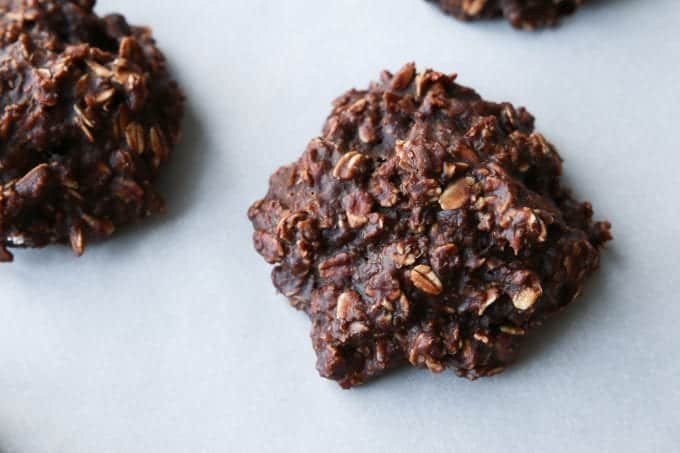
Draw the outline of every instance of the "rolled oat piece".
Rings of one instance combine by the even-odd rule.
[[[611,239],[608,222],[593,222],[591,204],[577,202],[561,184],[562,159],[553,146],[539,133],[534,132],[534,118],[522,107],[485,101],[472,89],[456,84],[456,76],[428,70],[417,74],[415,64],[408,64],[395,74],[386,72],[366,90],[351,90],[336,100],[320,137],[313,139],[297,162],[279,169],[271,176],[268,194],[249,208],[256,250],[273,266],[272,279],[275,287],[312,320],[311,336],[320,374],[347,388],[363,383],[396,367],[408,365],[440,372],[448,368],[469,379],[497,374],[514,361],[525,335],[578,297],[587,276],[598,267],[600,246]]]
[[[504,17],[516,28],[528,30],[532,30],[540,27],[553,26],[557,25],[561,18],[572,14],[583,4],[584,0],[427,0],[436,3],[446,12],[459,19],[466,20],[474,20]]]
[[[110,236],[117,227],[131,223],[163,209],[163,201],[153,188],[153,182],[178,139],[183,111],[183,95],[168,73],[164,57],[157,47],[148,28],[132,26],[120,15],[98,17],[93,11],[95,0],[0,0],[0,184],[0,259],[8,261],[13,258],[7,247],[40,247],[55,243],[69,243],[77,256],[82,254],[88,241]]]

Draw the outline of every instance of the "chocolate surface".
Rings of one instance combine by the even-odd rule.
[[[585,0],[427,0],[436,3],[446,12],[460,19],[471,20],[505,17],[514,27],[531,30],[539,27],[552,26],[556,25],[562,17],[572,14]]]
[[[76,254],[81,255],[88,240],[110,236],[115,228],[162,210],[163,202],[151,185],[178,139],[183,107],[183,96],[168,74],[164,57],[156,46],[149,28],[130,26],[120,14],[99,18],[93,11],[95,0],[0,0],[0,184],[0,244],[3,260],[12,260],[7,247],[39,247],[54,243],[70,243]]]
[[[352,90],[337,99],[320,137],[313,140],[297,163],[281,168],[271,176],[269,194],[250,208],[256,250],[273,265],[272,282],[295,307],[306,312],[312,320],[312,339],[320,374],[347,387],[358,385],[398,365],[409,364],[439,372],[449,368],[470,379],[499,373],[516,358],[521,339],[548,316],[576,299],[587,276],[598,266],[600,246],[611,238],[608,223],[593,222],[591,205],[575,201],[560,184],[561,162],[558,152],[534,128],[534,119],[524,108],[484,101],[472,90],[455,83],[456,76],[428,70],[418,74],[411,63],[392,76],[388,71],[366,91]]]

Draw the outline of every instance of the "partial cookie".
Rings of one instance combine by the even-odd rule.
[[[556,25],[562,17],[572,14],[585,0],[427,0],[437,3],[445,11],[460,19],[467,20],[473,20],[499,17],[503,16],[515,27],[529,30],[541,27]]]
[[[13,259],[6,247],[40,247],[53,243],[69,243],[77,255],[82,254],[88,240],[110,236],[116,228],[162,210],[163,202],[152,185],[171,149],[178,141],[183,108],[183,96],[168,73],[164,57],[157,48],[148,28],[131,26],[119,14],[99,18],[93,11],[95,0],[0,0],[0,184],[0,249],[3,261]]]
[[[312,320],[312,339],[320,374],[347,387],[358,385],[395,367],[408,364],[438,372],[448,368],[470,379],[496,374],[515,360],[524,335],[578,297],[586,277],[598,266],[599,248],[611,238],[608,223],[593,222],[591,204],[576,202],[560,184],[561,160],[558,152],[534,128],[534,119],[524,108],[484,101],[472,90],[455,83],[456,76],[428,70],[418,74],[412,63],[393,75],[387,72],[367,90],[352,90],[336,100],[321,137],[313,139],[298,162],[281,168],[271,176],[269,194],[250,208],[249,215],[255,229],[254,247],[273,266],[273,283],[295,307],[306,312]]]

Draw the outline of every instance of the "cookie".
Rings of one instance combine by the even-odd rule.
[[[471,20],[505,17],[514,27],[524,29],[531,30],[539,27],[552,26],[556,25],[562,17],[572,14],[585,0],[428,0],[436,3],[446,12],[460,19]]]
[[[456,76],[427,70],[419,74],[411,63],[393,75],[387,72],[367,90],[352,90],[337,99],[320,137],[313,139],[299,160],[274,172],[267,196],[250,207],[255,248],[273,268],[272,283],[297,308],[306,312],[312,321],[311,335],[319,373],[346,388],[361,384],[393,368],[407,364],[440,372],[448,368],[469,379],[494,375],[514,361],[525,335],[548,317],[575,300],[587,276],[598,267],[600,247],[611,238],[608,223],[592,221],[592,206],[576,201],[560,184],[561,158],[553,146],[534,129],[534,119],[525,109],[482,100],[475,91],[455,83]]]
[[[120,14],[99,17],[93,12],[94,0],[0,0],[0,184],[0,249],[3,261],[13,259],[7,247],[40,247],[55,243],[69,243],[76,254],[81,255],[88,241],[110,236],[116,228],[163,210],[163,201],[152,186],[172,147],[178,142],[184,97],[168,73],[164,57],[158,49],[148,28],[130,26]]]

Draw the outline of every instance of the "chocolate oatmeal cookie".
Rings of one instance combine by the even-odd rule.
[[[494,18],[503,16],[515,27],[530,30],[538,27],[553,26],[564,16],[572,14],[585,0],[427,0],[437,3],[443,10],[460,19],[467,20]]]
[[[534,132],[534,119],[525,109],[482,100],[475,91],[455,83],[456,77],[429,70],[417,74],[413,63],[394,74],[387,72],[367,90],[352,90],[337,99],[320,138],[313,139],[299,161],[272,174],[268,195],[249,209],[256,249],[273,267],[273,284],[297,308],[306,312],[313,322],[311,335],[321,375],[338,381],[345,388],[357,385],[404,363],[438,372],[451,367],[458,375],[473,379],[498,373],[515,359],[523,336],[577,297],[587,276],[598,266],[599,248],[610,239],[609,223],[593,222],[591,205],[575,201],[560,184],[561,158],[544,136]]]
[[[110,236],[115,228],[162,210],[163,203],[152,184],[173,145],[177,143],[183,109],[183,97],[175,82],[170,79],[164,58],[156,46],[149,28],[130,26],[120,14],[99,18],[93,11],[95,0],[0,0],[0,206],[0,259],[13,259],[6,247],[39,247],[54,243],[69,243],[77,255],[82,254],[88,240]]]

